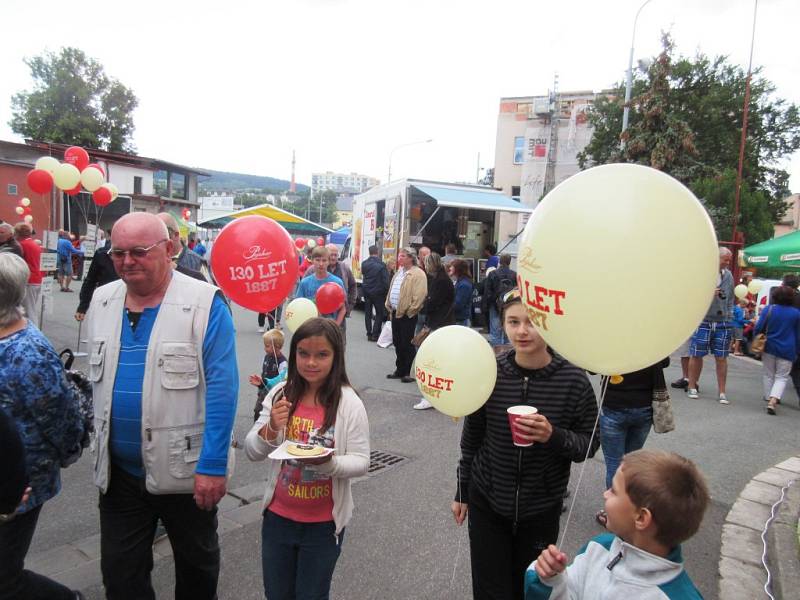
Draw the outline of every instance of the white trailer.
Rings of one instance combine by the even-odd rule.
[[[424,245],[443,255],[445,244],[453,243],[459,256],[471,263],[473,276],[477,282],[482,280],[485,271],[483,251],[486,245],[494,243],[500,253],[508,253],[516,257],[518,238],[533,210],[492,188],[476,185],[444,183],[413,179],[403,179],[392,183],[378,186],[354,197],[352,234],[342,251],[342,258],[350,265],[357,282],[361,282],[361,262],[369,256],[368,247],[376,245],[384,262],[396,256],[400,248],[409,246],[417,248]]]

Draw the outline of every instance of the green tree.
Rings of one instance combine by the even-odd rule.
[[[735,169],[727,169],[719,175],[701,178],[692,183],[692,189],[707,210],[720,239],[730,240],[732,235],[732,215],[734,210],[736,175]],[[743,180],[740,196],[739,222],[737,226],[744,234],[748,244],[756,243],[772,237],[774,232],[774,209],[770,208],[771,200],[764,191],[753,191],[747,182]]]
[[[589,119],[595,129],[590,143],[578,157],[582,167],[611,162],[634,162],[651,165],[673,175],[700,195],[709,181],[727,181],[728,171],[737,167],[747,73],[740,67],[729,63],[726,57],[709,58],[701,53],[692,58],[673,58],[674,49],[669,36],[663,36],[663,52],[644,73],[637,73],[632,94],[629,129],[624,133],[625,149],[619,148],[624,91],[622,83],[595,103]],[[757,69],[752,76],[748,131],[743,174],[742,197],[746,187],[753,198],[762,198],[771,224],[777,222],[786,210],[782,200],[788,193],[788,173],[779,167],[782,158],[800,149],[800,112],[796,106],[774,96],[775,88]],[[740,224],[747,234],[746,243],[756,243],[773,235],[754,214],[746,216],[743,209]],[[717,210],[726,211],[729,223],[733,213],[734,186],[728,190],[731,202],[719,203]],[[715,218],[715,224],[724,222],[726,215],[720,212]],[[750,227],[747,218],[756,218],[757,222]]]
[[[50,52],[25,60],[34,81],[34,90],[16,93],[11,99],[12,117],[9,124],[13,131],[28,138],[58,143],[73,144],[115,151],[134,152],[132,137],[134,129],[133,112],[139,102],[133,92],[117,80],[108,76],[99,62],[86,56],[79,48],[64,47],[57,53]]]

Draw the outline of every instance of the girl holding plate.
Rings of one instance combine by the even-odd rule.
[[[314,318],[303,323],[292,336],[286,382],[274,387],[265,398],[260,416],[246,437],[245,452],[252,461],[262,461],[278,447],[286,448],[292,459],[268,461],[262,530],[262,565],[265,593],[270,600],[302,598],[328,598],[333,572],[340,553],[345,528],[351,517],[353,509],[351,478],[366,475],[369,465],[369,426],[363,403],[350,384],[345,370],[343,333],[330,319]]]

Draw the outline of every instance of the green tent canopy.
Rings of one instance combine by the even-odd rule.
[[[748,247],[743,250],[745,265],[755,267],[771,267],[800,269],[800,231],[796,231]]]

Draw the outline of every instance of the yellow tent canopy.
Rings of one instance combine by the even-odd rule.
[[[234,219],[246,216],[257,215],[268,217],[278,222],[292,235],[319,235],[326,236],[334,231],[282,209],[268,203],[232,212],[198,222],[199,227],[215,229],[223,227]]]

